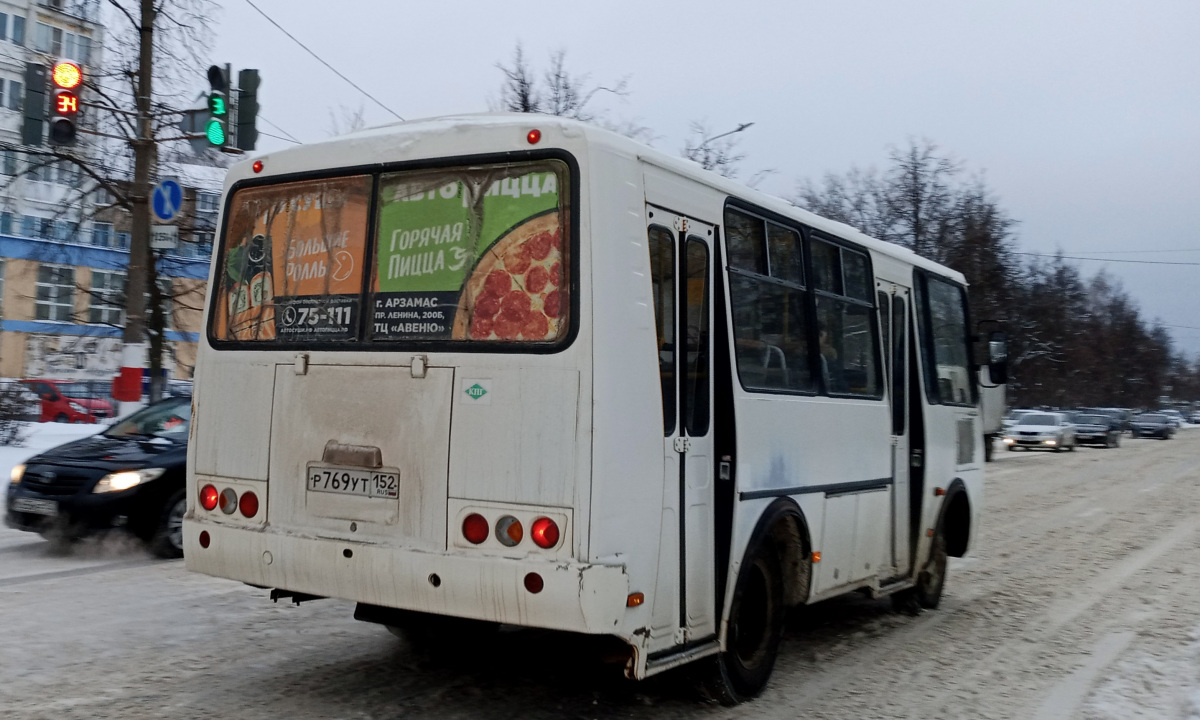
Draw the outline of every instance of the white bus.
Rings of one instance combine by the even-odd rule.
[[[628,650],[625,674],[637,680],[696,660],[718,699],[732,703],[760,693],[775,662],[785,609],[857,590],[936,608],[950,557],[967,552],[983,498],[983,452],[964,278],[951,270],[599,128],[545,115],[483,115],[404,123],[263,156],[229,171],[198,356],[184,532],[188,568],[274,590],[276,596],[342,598],[358,603],[355,617],[395,627],[481,628],[483,621],[616,637]]]

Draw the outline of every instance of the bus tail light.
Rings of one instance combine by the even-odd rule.
[[[473,544],[478,545],[486,541],[489,534],[489,528],[488,521],[481,515],[477,513],[472,513],[465,518],[462,527],[463,537]]]
[[[254,518],[259,509],[259,501],[256,494],[252,491],[245,491],[242,495],[239,501],[239,509],[245,518]]]
[[[505,515],[498,520],[496,524],[496,538],[503,545],[507,547],[513,547],[520,543],[523,538],[524,533],[522,525],[518,519],[510,515]]]
[[[558,526],[553,520],[547,517],[539,517],[533,522],[531,530],[531,535],[535,543],[540,547],[545,549],[549,549],[554,547],[558,544],[560,533]]]
[[[210,547],[211,539],[208,531],[202,531],[199,536],[199,543],[202,548],[206,548]]]
[[[210,511],[215,509],[218,503],[219,494],[215,487],[211,484],[207,484],[201,488],[199,497],[201,506],[206,510]]]
[[[538,573],[530,572],[525,575],[524,580],[524,586],[529,593],[533,594],[540,593],[544,588],[544,580]]]
[[[238,506],[238,499],[237,492],[231,488],[226,488],[220,492],[219,500],[220,508],[223,513],[230,515],[234,513]]]

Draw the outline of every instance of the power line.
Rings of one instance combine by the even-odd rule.
[[[261,9],[251,0],[246,0],[247,3],[273,25],[298,45],[342,79],[368,98],[400,120],[404,122],[404,118],[355,83],[339,71],[281,26]]]
[[[288,137],[279,139],[284,139],[289,140],[297,144],[303,144],[296,137],[278,125],[265,118],[260,113],[259,118],[272,127]]]
[[[1169,250],[1164,249],[1156,250],[1136,250],[1114,251],[1084,251],[1090,254],[1100,255],[1111,254],[1133,254],[1156,253],[1169,253],[1192,252],[1200,252],[1200,248],[1182,248]]]
[[[300,142],[292,139],[277,135],[265,132],[260,130],[258,134],[296,144],[301,144]]]
[[[1087,260],[1105,262],[1143,264],[1169,265],[1186,266],[1200,266],[1200,262],[1187,262],[1155,261],[1124,259],[1100,258],[1090,257],[1039,253],[1019,252],[1012,253],[1018,255],[1079,260]]]

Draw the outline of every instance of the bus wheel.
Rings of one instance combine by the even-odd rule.
[[[783,630],[784,610],[783,584],[781,564],[776,550],[769,540],[761,545],[740,571],[730,609],[725,651],[708,661],[703,671],[702,689],[709,698],[725,705],[734,705],[759,695],[767,683],[776,660]]]

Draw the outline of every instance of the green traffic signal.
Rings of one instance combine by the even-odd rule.
[[[209,120],[206,126],[205,134],[209,143],[215,146],[223,146],[226,142],[226,134],[224,124],[219,120],[214,118]]]
[[[212,115],[221,116],[225,115],[227,112],[226,101],[224,97],[215,93],[209,96],[209,110]]]

